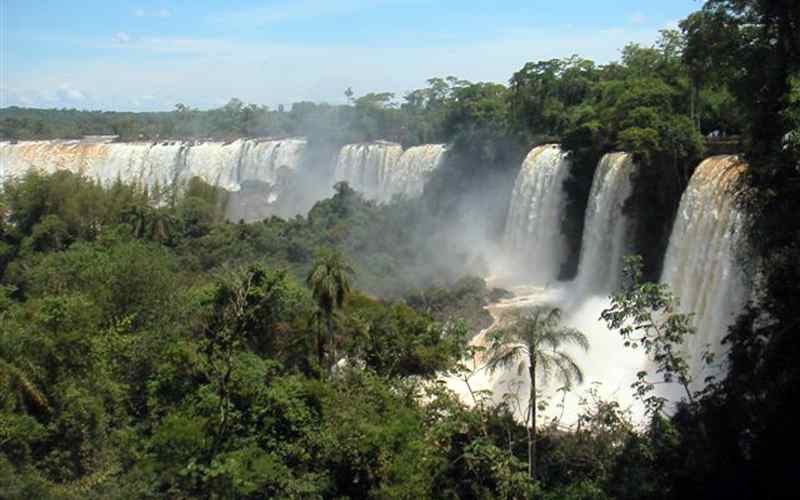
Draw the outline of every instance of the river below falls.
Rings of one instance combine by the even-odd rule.
[[[600,318],[602,311],[611,305],[608,297],[594,296],[575,301],[571,283],[561,283],[556,286],[542,287],[527,285],[508,287],[514,296],[486,306],[495,321],[471,340],[471,345],[485,347],[488,333],[503,327],[510,311],[538,306],[561,307],[563,324],[579,329],[588,337],[590,344],[588,353],[570,346],[566,350],[583,370],[584,380],[582,384],[573,386],[569,391],[562,390],[561,384],[555,380],[537,380],[538,403],[540,408],[536,418],[543,425],[554,422],[560,427],[570,427],[577,423],[579,415],[597,400],[616,401],[624,411],[629,412],[633,422],[641,422],[645,413],[640,402],[634,399],[631,385],[636,379],[636,374],[647,367],[647,359],[642,351],[626,347],[619,333],[608,329]],[[464,362],[471,372],[462,377],[448,376],[443,378],[450,390],[456,393],[465,404],[475,405],[475,396],[482,391],[490,391],[489,401],[495,405],[507,401],[518,419],[524,423],[528,401],[529,385],[526,362],[520,375],[517,367],[490,371],[483,356],[479,353]]]

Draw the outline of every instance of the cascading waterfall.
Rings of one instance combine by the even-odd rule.
[[[106,140],[85,140],[27,141],[16,143],[0,143],[0,180],[19,178],[31,169],[45,173],[66,170],[85,175],[107,185],[119,179],[123,181],[149,187],[179,187],[193,177],[199,177],[208,183],[236,193],[249,183],[260,184],[263,201],[256,213],[249,213],[246,218],[250,220],[271,214],[270,205],[279,201],[292,174],[300,167],[306,142],[303,138],[276,140],[237,140],[229,143],[180,141],[117,143]]]
[[[64,169],[91,177],[107,185],[118,179],[152,188],[158,186],[166,188],[183,186],[193,176],[231,192],[227,216],[233,220],[256,220],[268,215],[293,216],[309,206],[309,196],[323,196],[320,187],[307,184],[328,180],[311,178],[307,172],[303,180],[295,179],[303,163],[307,140],[300,138],[272,139],[241,139],[226,143],[211,141],[175,141],[119,143],[103,137],[79,140],[27,141],[16,143],[0,142],[0,180],[20,177],[33,168],[46,174]],[[386,202],[398,193],[411,198],[420,195],[429,174],[440,165],[446,149],[445,145],[424,145],[410,148],[404,153],[400,145],[383,140],[367,144],[346,145],[341,149],[334,172],[335,181],[347,181],[368,198]]]
[[[258,182],[280,187],[287,181],[291,174],[301,163],[306,144],[305,139],[288,139],[279,141],[261,141],[251,144],[243,151],[238,178],[240,185],[250,182]],[[269,202],[275,202],[279,193],[270,193]]]
[[[384,190],[383,198],[387,200],[396,195],[401,195],[411,198],[421,195],[428,177],[440,166],[446,152],[446,146],[441,144],[431,144],[412,147],[403,152],[384,184]]]
[[[192,146],[187,150],[186,163],[186,169],[180,172],[180,180],[187,180],[193,177],[199,177],[209,184],[220,187],[228,191],[238,191],[241,187],[237,177],[242,156],[249,141],[237,140],[230,143],[204,142]]]
[[[564,153],[556,146],[542,146],[533,150],[526,159],[515,185],[506,226],[505,243],[514,254],[525,261],[517,275],[533,268],[533,286],[517,287],[517,297],[488,306],[497,322],[472,340],[473,345],[483,347],[491,330],[502,326],[502,312],[534,306],[559,307],[564,311],[564,324],[578,328],[588,336],[591,345],[588,353],[568,350],[586,374],[585,383],[605,401],[614,400],[630,410],[635,420],[644,419],[644,407],[633,396],[630,385],[641,370],[653,368],[642,349],[630,349],[618,332],[609,331],[598,318],[611,304],[606,296],[618,287],[623,257],[628,253],[634,221],[622,214],[623,205],[632,192],[631,175],[636,168],[629,154],[615,153],[604,156],[596,170],[587,208],[578,275],[575,282],[553,287],[536,287],[558,275],[563,246],[560,231],[565,196],[561,186],[569,168]],[[666,255],[662,279],[681,300],[681,310],[692,315],[697,334],[689,337],[684,346],[694,381],[702,383],[707,375],[720,373],[715,366],[707,373],[703,357],[707,345],[718,355],[722,353],[720,341],[746,299],[750,288],[742,269],[737,265],[736,250],[742,242],[743,215],[735,208],[735,189],[744,165],[735,155],[709,158],[699,166],[683,196]],[[516,417],[523,419],[529,384],[526,376],[520,376],[516,370],[489,371],[479,355],[465,363],[474,369],[468,383],[452,377],[443,379],[466,403],[471,404],[475,391],[490,390],[494,401],[517,400]],[[551,402],[542,413],[544,419],[556,418],[560,423],[573,424],[577,421],[582,387],[562,396],[554,386],[542,385],[541,396]],[[659,395],[675,398],[683,397],[668,386],[658,386]]]
[[[721,342],[738,312],[747,300],[749,288],[744,272],[738,264],[735,253],[743,241],[742,228],[744,215],[735,207],[735,196],[739,178],[746,166],[737,156],[717,156],[705,160],[699,165],[682,197],[670,239],[661,279],[679,299],[682,312],[693,314],[693,324],[698,332],[686,339],[684,346],[695,385],[701,385],[706,375],[718,375],[718,368],[706,366],[702,356],[708,347],[718,360],[724,351]]]
[[[585,384],[604,400],[617,402],[639,419],[643,414],[643,407],[634,398],[630,386],[639,371],[648,365],[643,351],[630,349],[616,332],[610,332],[599,318],[602,311],[610,306],[607,294],[617,288],[624,255],[628,252],[631,221],[621,211],[632,190],[630,177],[635,166],[630,155],[623,153],[611,153],[602,158],[595,173],[586,214],[578,276],[573,283],[549,287],[526,286],[517,288],[519,295],[513,299],[500,301],[489,308],[496,320],[492,328],[502,327],[503,313],[534,306],[559,307],[564,311],[564,324],[577,328],[587,335],[591,345],[588,353],[575,349],[566,349],[582,368],[586,377]],[[526,159],[515,184],[506,229],[506,243],[523,264],[527,276],[540,285],[556,278],[563,258],[565,246],[561,231],[566,199],[562,186],[570,166],[560,148],[551,145],[535,148]],[[473,364],[477,370],[469,382],[471,390],[492,390],[494,401],[500,403],[510,394],[518,397],[517,417],[523,419],[529,385],[527,375],[520,376],[516,369],[491,371],[481,366],[482,360],[476,359]],[[544,419],[556,419],[563,424],[576,424],[580,410],[580,401],[585,389],[576,387],[572,393],[561,394],[557,385],[541,384],[540,397],[549,401],[549,405],[541,414]],[[461,380],[447,379],[448,385],[469,403],[472,393]],[[477,346],[486,346],[488,329],[475,338],[472,343]]]
[[[21,177],[29,170],[34,169],[44,173],[51,173],[63,169],[82,173],[97,170],[108,157],[110,153],[108,144],[102,143],[83,143],[79,141],[27,141],[16,143],[4,142],[0,148],[0,162],[3,166],[4,181],[10,179]]]
[[[240,156],[237,177],[240,189],[231,193],[226,215],[231,220],[240,220],[251,221],[263,218],[266,214],[290,217],[303,212],[308,208],[301,198],[299,191],[309,187],[295,178],[299,165],[301,165],[307,142],[302,139],[287,139],[279,141],[249,141],[244,147]]]
[[[389,182],[393,171],[403,153],[402,146],[398,144],[385,141],[377,141],[372,143],[344,145],[340,151],[335,168],[334,178],[336,182],[344,181],[349,183],[352,188],[364,194],[365,198],[381,201],[387,200],[386,187]]]
[[[557,145],[543,145],[533,149],[525,159],[514,186],[506,224],[505,244],[513,259],[521,265],[527,277],[537,284],[545,284],[557,279],[566,251],[566,245],[561,229],[566,200],[563,188],[563,183],[569,172],[569,163],[563,150]]]
[[[623,205],[632,192],[632,185],[630,179],[634,165],[630,154],[617,152],[605,155],[601,160],[595,172],[586,211],[580,258],[574,293],[582,297],[593,294],[606,294],[617,289],[622,269],[623,259],[629,250],[630,220],[623,212]]]

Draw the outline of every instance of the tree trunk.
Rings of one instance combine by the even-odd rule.
[[[696,78],[691,78],[690,87],[690,118],[694,126],[699,133],[700,129],[700,115],[699,111],[700,105],[700,101],[699,88],[700,84]]]
[[[695,101],[696,93],[695,95],[696,89],[696,82],[692,77],[690,84],[690,118],[694,127],[696,127],[696,112],[695,108],[696,104]]]
[[[331,343],[331,347],[330,352],[332,353],[334,352],[333,327],[333,313],[327,315],[326,322],[327,336],[325,340],[326,343]],[[329,371],[336,359],[328,360],[325,366],[326,372],[330,372]]]
[[[318,366],[320,379],[323,379],[325,374],[324,371],[325,337],[325,332],[322,331],[322,328],[319,328],[319,323],[317,326],[317,348]],[[326,323],[326,329],[327,327],[327,321]]]
[[[528,470],[530,478],[536,480],[536,401],[535,358],[533,352],[529,357],[530,394],[529,399],[529,408],[531,420],[528,429]]]

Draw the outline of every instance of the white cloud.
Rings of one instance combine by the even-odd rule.
[[[87,98],[84,92],[74,87],[69,83],[62,83],[58,88],[55,94],[56,98],[55,100],[68,101],[83,101]]]
[[[148,10],[142,8],[138,8],[133,11],[134,16],[139,17],[155,17],[166,18],[171,16],[173,12],[169,9],[163,7],[158,9]]]
[[[647,17],[641,12],[635,12],[635,13],[631,15],[629,19],[631,23],[638,25],[644,24],[647,20]]]
[[[398,46],[318,46],[239,42],[212,38],[134,37],[126,44],[95,44],[90,46],[126,51],[107,58],[83,61],[57,60],[11,71],[8,84],[41,106],[80,106],[95,109],[148,110],[171,109],[176,102],[198,107],[218,106],[234,95],[247,102],[276,106],[302,100],[343,102],[343,89],[351,86],[359,93],[374,91],[390,91],[402,96],[406,91],[424,86],[426,79],[436,76],[454,75],[468,80],[504,82],[526,62],[579,55],[603,63],[618,59],[620,49],[629,41],[651,46],[658,36],[656,30],[642,28],[590,30],[560,26],[504,31],[502,37],[468,42],[444,41],[416,47]],[[58,89],[65,82],[71,83],[57,93],[47,89]]]
[[[128,33],[124,32],[117,32],[112,38],[113,42],[116,44],[126,44],[130,42],[131,42],[132,38],[131,37]]]
[[[248,49],[238,44],[219,39],[211,39],[180,37],[144,37],[133,39],[132,37],[125,43],[120,43],[115,36],[114,43],[94,43],[85,45],[90,48],[108,49],[110,48],[153,53],[154,54],[175,54],[213,56],[231,56],[240,51]]]
[[[31,96],[20,93],[13,89],[0,84],[0,107],[13,106],[32,106],[36,103],[36,99]]]

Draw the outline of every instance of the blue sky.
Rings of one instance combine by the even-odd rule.
[[[183,0],[0,0],[0,106],[73,107],[82,109],[167,110],[179,102],[201,108],[220,106],[232,97],[273,107],[301,100],[343,102],[343,90],[351,86],[358,95],[375,90],[402,93],[423,86],[428,77],[452,75],[474,81],[506,81],[524,62],[579,54],[602,63],[617,59],[621,48],[629,41],[649,45],[656,40],[659,30],[671,26],[702,5],[698,0],[474,0],[305,0],[233,1]]]

